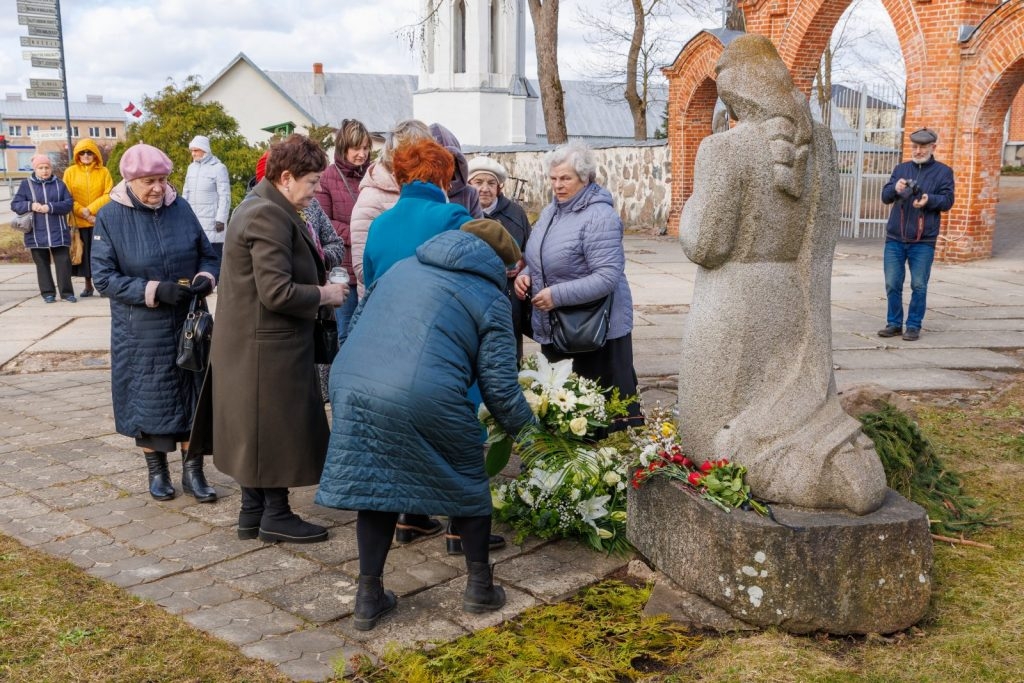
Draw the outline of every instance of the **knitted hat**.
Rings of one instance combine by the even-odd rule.
[[[504,185],[507,179],[507,172],[502,164],[490,157],[484,156],[477,156],[470,160],[468,165],[469,171],[467,180],[472,180],[473,177],[481,173],[487,173],[495,177],[499,185]]]
[[[211,150],[209,138],[206,136],[196,135],[189,144],[189,149],[198,149],[203,151],[207,154],[211,154]]]
[[[521,257],[521,250],[516,242],[499,221],[491,219],[475,219],[462,224],[461,230],[475,235],[490,245],[506,265],[516,264]]]
[[[169,174],[173,168],[173,164],[169,157],[160,149],[143,143],[139,143],[127,149],[119,162],[120,175],[126,180],[132,180],[143,177]]]
[[[910,138],[911,142],[921,145],[935,143],[937,140],[937,135],[934,130],[924,127],[926,128],[921,128],[911,133]]]
[[[255,172],[257,182],[262,181],[265,176],[267,163],[269,156],[269,150],[266,150],[261,156],[257,162]]]
[[[35,154],[31,159],[31,165],[34,170],[38,165],[43,163],[48,164],[52,166],[52,162],[49,156],[44,154]]]

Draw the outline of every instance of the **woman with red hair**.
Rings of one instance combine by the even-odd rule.
[[[446,192],[453,174],[455,161],[451,153],[433,140],[421,139],[396,149],[392,161],[393,174],[401,189],[397,203],[377,217],[371,224],[363,256],[363,277],[367,289],[397,261],[415,254],[416,248],[432,237],[447,230],[455,230],[473,218],[462,205],[448,203]]]

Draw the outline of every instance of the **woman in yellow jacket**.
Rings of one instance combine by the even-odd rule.
[[[83,246],[82,263],[73,267],[72,275],[85,277],[85,289],[80,293],[79,297],[89,297],[94,293],[90,260],[91,256],[92,234],[97,212],[110,200],[110,193],[113,186],[112,176],[103,163],[99,148],[92,139],[83,138],[74,146],[74,162],[64,171],[63,180],[74,200],[72,212],[69,216],[70,226],[79,230]]]

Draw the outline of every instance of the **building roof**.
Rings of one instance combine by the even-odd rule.
[[[397,121],[413,117],[413,103],[412,96],[417,87],[418,77],[410,75],[353,74],[349,73],[324,73],[324,95],[314,95],[313,72],[275,71],[265,71],[266,76],[318,125],[337,126],[343,118],[357,118],[372,132],[385,132],[391,129]]]
[[[9,95],[7,99],[0,99],[0,116],[7,119],[65,120],[64,100],[18,99],[10,99]],[[122,104],[90,100],[86,102],[69,102],[69,112],[71,120],[87,120],[124,122],[125,114]]]
[[[314,95],[314,71],[274,71],[261,69],[243,53],[239,53],[200,91],[200,97],[239,61],[243,61],[263,76],[271,87],[278,91],[314,124],[337,126],[343,118],[358,118],[371,132],[382,133],[391,129],[396,122],[413,117],[413,96],[418,88],[418,76],[405,74],[369,74],[324,72],[324,95]],[[583,137],[594,140],[633,139],[633,124],[628,105],[622,95],[622,84],[563,80],[567,129],[571,137]],[[667,102],[667,86],[657,86],[653,90],[648,116],[648,136],[653,138],[656,130],[661,126]],[[536,108],[537,143],[544,143],[546,136],[542,105]],[[527,84],[535,92],[539,92],[538,81],[532,80]]]
[[[567,132],[571,138],[581,137],[596,139],[633,139],[633,118],[624,96],[624,83],[569,80],[562,80]],[[652,138],[661,126],[667,105],[668,86],[658,85],[651,87],[647,118],[647,137]],[[538,105],[536,128],[538,136],[547,139],[542,107]],[[535,80],[530,80],[531,86],[539,92],[539,83]]]

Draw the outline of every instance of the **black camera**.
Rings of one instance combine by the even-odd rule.
[[[905,200],[909,200],[918,198],[922,195],[923,191],[919,183],[913,179],[904,179],[905,185],[903,192],[899,195]]]

